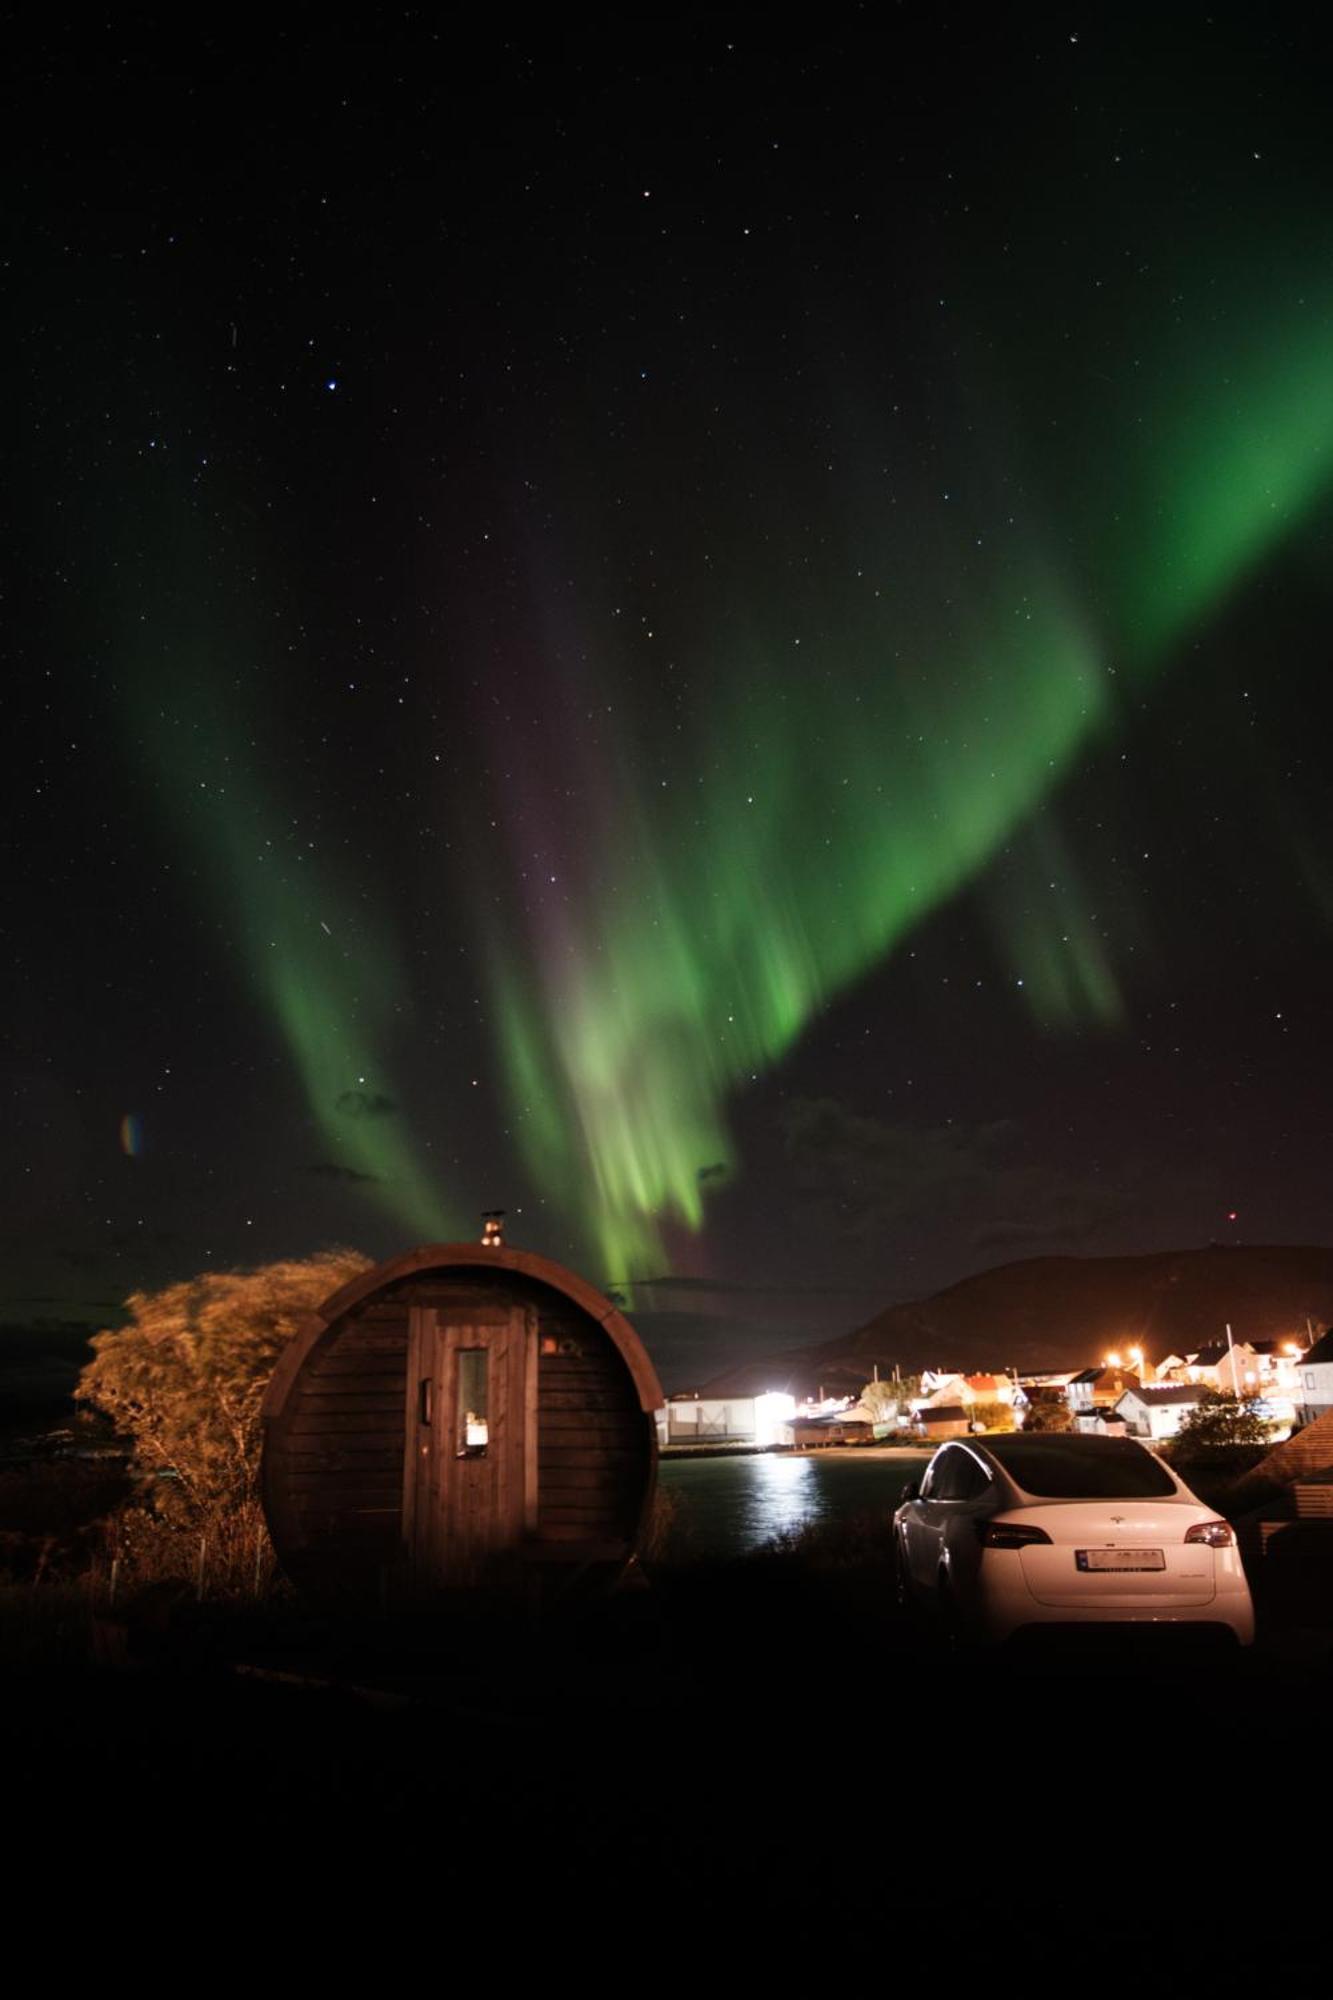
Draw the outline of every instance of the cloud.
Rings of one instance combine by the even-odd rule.
[[[697,1170],[697,1181],[702,1184],[715,1180],[723,1179],[727,1177],[729,1170],[726,1162],[720,1161],[701,1167]]]
[[[352,1118],[381,1117],[394,1113],[397,1109],[396,1101],[382,1093],[356,1089],[349,1089],[341,1093],[336,1100],[336,1108],[347,1116]]]
[[[331,1162],[318,1162],[310,1165],[307,1171],[313,1174],[353,1184],[376,1183],[381,1177]]]
[[[798,1192],[822,1229],[852,1240],[881,1241],[922,1229],[955,1228],[959,1240],[977,1251],[1079,1243],[1137,1214],[1139,1203],[1124,1185],[1069,1173],[1032,1160],[1019,1122],[1007,1119],[977,1126],[916,1127],[869,1118],[829,1099],[794,1099],[785,1109],[781,1125]]]

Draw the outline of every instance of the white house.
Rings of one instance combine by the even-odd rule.
[[[1302,1423],[1311,1423],[1333,1407],[1333,1328],[1320,1337],[1297,1365],[1298,1386],[1295,1392]]]
[[[1260,1396],[1299,1400],[1301,1356],[1302,1348],[1296,1340],[1235,1340],[1229,1345],[1218,1342],[1183,1357],[1167,1356],[1158,1369],[1159,1380],[1204,1385],[1244,1399]]]
[[[970,1375],[954,1372],[926,1370],[922,1376],[922,1396],[916,1400],[916,1408],[960,1404],[967,1408],[977,1402],[998,1402],[1009,1404],[1022,1401],[1022,1395],[1015,1380],[1006,1374],[981,1373]]]
[[[1127,1419],[1119,1409],[1102,1406],[1094,1406],[1081,1409],[1074,1416],[1073,1429],[1080,1434],[1103,1436],[1125,1436],[1128,1430]]]
[[[1199,1405],[1200,1387],[1193,1384],[1159,1384],[1129,1388],[1121,1397],[1115,1407],[1124,1420],[1131,1434],[1138,1438],[1156,1440],[1176,1436],[1187,1413]]]
[[[1076,1429],[1090,1428],[1097,1411],[1113,1409],[1127,1389],[1138,1386],[1139,1378],[1133,1373],[1117,1367],[1095,1366],[1079,1372],[1068,1381],[1064,1392]]]
[[[660,1445],[727,1443],[746,1444],[761,1447],[793,1441],[789,1421],[797,1409],[793,1396],[777,1391],[748,1397],[706,1398],[690,1395],[675,1395],[655,1414]]]

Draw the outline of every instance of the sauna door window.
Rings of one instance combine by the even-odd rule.
[[[489,1437],[489,1353],[485,1348],[464,1348],[457,1350],[456,1438],[455,1449],[457,1457],[482,1457],[486,1455]]]

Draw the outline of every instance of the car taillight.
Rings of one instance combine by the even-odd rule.
[[[1008,1522],[1001,1519],[987,1519],[978,1524],[979,1537],[983,1546],[988,1548],[1015,1549],[1040,1544],[1050,1545],[1052,1539],[1043,1529],[1025,1524]]]
[[[1230,1525],[1222,1520],[1211,1520],[1193,1525],[1187,1529],[1184,1539],[1186,1544],[1203,1544],[1215,1548],[1234,1546],[1234,1536]]]

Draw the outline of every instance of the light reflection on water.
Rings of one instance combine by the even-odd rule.
[[[710,1458],[664,1457],[659,1466],[659,1483],[672,1504],[669,1547],[675,1557],[740,1555],[780,1534],[796,1531],[809,1524],[873,1510],[891,1513],[908,1478],[919,1477],[927,1458],[922,1453],[911,1451],[829,1452],[806,1456],[761,1454]]]

